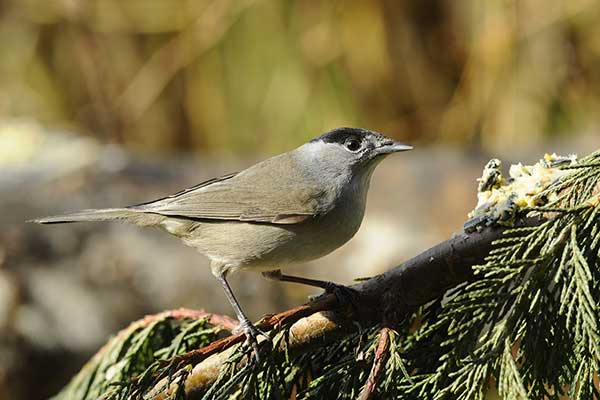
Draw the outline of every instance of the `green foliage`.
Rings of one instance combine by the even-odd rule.
[[[168,315],[164,315],[145,324],[145,320],[141,323],[133,326],[112,339],[55,398],[55,400],[88,399],[118,400],[139,396],[141,388],[147,387],[156,380],[165,378],[169,381],[184,380],[191,369],[185,364],[180,368],[172,368],[180,364],[165,361],[172,360],[176,356],[206,345],[215,340],[221,328],[210,325],[207,318],[194,319],[190,318],[178,319]]]
[[[423,307],[389,331],[389,342],[383,359],[376,356],[383,332],[380,326],[369,327],[325,345],[312,347],[300,353],[287,349],[287,326],[272,333],[275,347],[285,351],[267,352],[260,363],[249,363],[248,351],[238,348],[229,359],[216,382],[202,395],[204,399],[260,399],[277,398],[320,399],[325,398],[352,399],[360,396],[378,358],[383,367],[375,382],[375,395],[379,398],[415,399],[483,399],[492,386],[503,399],[600,399],[597,383],[600,355],[598,324],[598,305],[600,301],[600,228],[599,209],[600,151],[568,168],[570,172],[538,195],[554,200],[542,207],[520,209],[516,219],[541,215],[543,223],[532,227],[515,227],[506,231],[482,265],[473,266],[474,279],[448,291],[445,296]],[[167,317],[112,342],[60,395],[60,399],[106,398],[116,399],[145,394],[167,376],[170,382],[186,378],[192,363],[173,356],[207,343],[215,338],[216,328],[208,326],[206,320],[174,320]],[[185,399],[184,390],[177,390],[169,395],[174,399]]]
[[[353,399],[357,397],[361,387],[369,373],[370,367],[368,360],[375,353],[372,344],[377,335],[377,330],[373,328],[363,333],[358,333],[338,342],[295,356],[290,356],[289,352],[274,352],[265,357],[259,364],[250,364],[240,369],[236,368],[236,364],[246,361],[245,357],[235,357],[229,362],[230,366],[206,394],[203,399],[228,399],[232,397],[260,399],[278,398],[284,393],[296,392],[298,399],[319,398],[332,398]],[[276,336],[275,347],[285,343],[285,332]]]
[[[407,386],[407,393],[414,393],[425,398],[483,399],[487,387],[495,381],[501,397],[508,399],[541,398],[557,399],[566,394],[575,399],[591,398],[592,394],[599,395],[593,379],[598,370],[598,314],[600,275],[598,267],[598,252],[600,239],[597,196],[592,197],[600,176],[599,152],[580,162],[573,172],[539,195],[548,197],[553,193],[559,194],[557,199],[545,207],[522,210],[520,214],[543,213],[552,217],[537,227],[517,228],[507,231],[504,238],[497,241],[485,264],[473,267],[477,279],[451,292],[444,305],[430,312],[423,325],[415,335],[416,339],[406,356],[416,355],[410,362],[419,372],[414,378],[416,385]]]

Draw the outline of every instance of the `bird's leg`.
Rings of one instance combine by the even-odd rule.
[[[291,282],[305,285],[310,286],[322,288],[328,292],[332,292],[338,287],[343,286],[333,282],[300,277],[281,274],[281,270],[275,270],[271,271],[263,272],[262,275],[266,278],[272,280],[287,282]]]
[[[341,304],[352,304],[355,296],[355,291],[349,287],[332,282],[301,277],[286,275],[282,274],[280,270],[274,270],[261,273],[267,279],[286,282],[291,282],[324,289],[326,292],[335,294]]]
[[[226,273],[222,272],[215,275],[217,279],[221,284],[225,292],[226,296],[232,307],[240,324],[238,330],[243,331],[246,337],[246,341],[254,350],[256,360],[259,361],[258,337],[261,335],[265,337],[268,341],[271,341],[270,337],[264,332],[256,327],[252,323],[247,317],[241,308],[229,284],[226,279]]]

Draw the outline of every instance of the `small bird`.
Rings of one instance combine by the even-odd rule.
[[[343,127],[332,130],[293,150],[260,162],[243,171],[212,179],[164,198],[123,208],[94,209],[36,219],[31,222],[43,224],[67,223],[85,221],[123,220],[141,226],[160,227],[208,257],[211,262],[211,271],[220,283],[240,323],[240,328],[257,354],[257,339],[259,335],[268,336],[253,325],[242,310],[227,280],[229,274],[239,271],[260,271],[266,278],[315,286],[330,291],[344,287],[330,282],[281,274],[281,268],[294,264],[316,259],[328,254],[350,240],[358,230],[363,219],[370,180],[375,167],[389,154],[413,149],[408,145],[394,141],[378,133],[364,129]]]

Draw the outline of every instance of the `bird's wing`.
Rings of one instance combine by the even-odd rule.
[[[245,171],[210,180],[165,198],[132,207],[137,210],[169,216],[197,219],[224,220],[232,220],[279,224],[293,224],[302,222],[319,214],[321,201],[324,193],[308,183],[295,168],[286,173],[281,162],[275,158],[256,165]]]

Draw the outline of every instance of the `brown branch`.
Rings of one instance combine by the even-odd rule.
[[[266,315],[256,326],[262,330],[269,331],[275,327],[299,321],[302,318],[314,315],[321,311],[331,310],[335,308],[337,304],[337,299],[334,295],[328,294],[321,297],[313,302],[299,306],[275,315]],[[243,333],[237,333],[214,342],[206,346],[174,357],[172,361],[179,363],[183,362],[194,365],[215,354],[218,354],[231,347],[244,341],[245,337]],[[303,328],[291,332],[291,343],[297,344],[311,340],[311,335],[309,334],[315,326],[306,326],[314,322],[310,318],[303,321],[300,325]],[[227,318],[228,330],[232,332],[239,323],[231,318],[222,316],[217,316],[220,318]],[[216,325],[222,325],[220,319],[215,319]],[[213,324],[213,318],[209,321]]]
[[[389,354],[388,352],[390,344],[389,329],[385,327],[380,330],[378,343],[371,370],[364,389],[361,394],[360,400],[367,400],[375,398],[377,385],[379,381],[380,375],[387,360]]]
[[[473,265],[482,264],[492,247],[492,243],[501,237],[506,229],[497,227],[468,234],[462,233],[431,248],[385,273],[353,286],[356,296],[353,306],[341,310],[335,296],[330,294],[322,296],[315,301],[278,314],[265,317],[258,325],[262,330],[269,330],[281,325],[290,325],[290,340],[287,346],[289,352],[300,352],[312,345],[324,345],[355,329],[357,321],[363,326],[372,326],[378,323],[388,326],[393,326],[414,311],[417,307],[443,295],[446,290],[471,278]],[[233,352],[237,344],[243,341],[243,334],[238,334],[217,341],[205,347],[180,356],[184,360],[195,366],[185,382],[185,390],[190,399],[203,391],[216,380],[223,364]],[[526,220],[522,225],[531,226],[539,224],[543,220]],[[157,400],[172,392],[170,388],[154,397]]]

